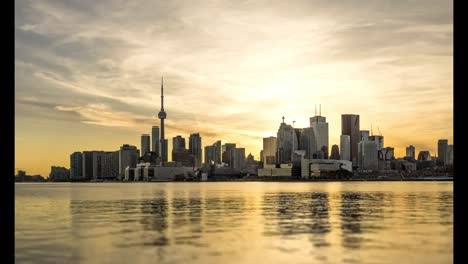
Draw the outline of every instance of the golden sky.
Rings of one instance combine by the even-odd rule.
[[[188,139],[189,134],[199,132],[204,146],[221,139],[223,143],[233,142],[258,158],[262,145],[262,137],[275,136],[283,114],[288,124],[296,120],[295,127],[307,127],[315,104],[322,104],[322,115],[328,117],[330,145],[338,144],[341,131],[341,114],[352,113],[361,115],[361,129],[379,128],[384,137],[385,146],[395,147],[396,156],[404,156],[406,145],[413,144],[417,152],[428,149],[434,156],[438,138],[446,138],[453,144],[453,6],[451,1],[378,1],[358,0],[336,1],[59,1],[18,1],[15,5],[15,167],[24,169],[29,174],[49,175],[51,165],[69,166],[69,156],[73,151],[94,150],[116,150],[124,143],[140,146],[140,134],[151,132],[151,126],[160,124],[156,118],[160,107],[160,77],[164,74],[167,135],[171,152],[172,137],[180,134]]]

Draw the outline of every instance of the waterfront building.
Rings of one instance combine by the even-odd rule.
[[[264,164],[275,164],[276,146],[277,142],[277,138],[272,136],[268,137],[263,138],[263,160]]]
[[[262,149],[260,152],[260,160],[263,164],[264,162],[264,153],[263,155],[264,151]]]
[[[186,150],[185,140],[186,139],[179,135],[175,136],[177,137],[173,137],[172,144],[173,145],[172,152],[172,161],[177,162],[181,162],[187,158],[186,156],[189,154],[188,150]]]
[[[391,160],[395,158],[394,155],[394,148],[392,147],[387,147],[380,149],[378,152],[378,156],[379,160]]]
[[[70,179],[72,180],[81,179],[82,175],[83,163],[83,154],[80,152],[75,152],[70,155]]]
[[[428,151],[420,151],[418,155],[418,161],[427,161],[431,160],[430,152]]]
[[[106,152],[101,158],[102,165],[101,166],[101,179],[117,179],[119,176],[119,151],[109,151],[111,152]],[[146,153],[149,154],[150,152]]]
[[[192,133],[194,134],[190,134],[189,141],[189,153],[193,156],[195,165],[195,167],[200,168],[201,168],[202,164],[202,144],[201,137],[199,133]]]
[[[313,128],[314,132],[316,151],[322,151],[323,153],[324,158],[327,159],[328,157],[329,152],[328,148],[329,144],[329,127],[327,122],[326,121],[326,117],[318,115],[310,118],[310,127]]]
[[[213,142],[214,150],[214,163],[217,164],[221,164],[222,160],[221,159],[221,146],[222,148],[221,140],[219,140],[214,143]]]
[[[453,148],[453,144],[447,146],[447,155],[446,159],[447,163],[446,165],[453,165],[453,157],[454,159],[453,153],[454,155]]]
[[[50,172],[48,180],[51,181],[69,181],[70,179],[70,172],[67,168],[58,166],[51,166],[51,172]]]
[[[148,152],[150,152],[150,135],[148,134],[142,134],[141,137],[141,156],[143,156]]]
[[[367,140],[376,142],[377,149],[379,150],[383,148],[384,148],[384,137],[381,135],[372,135],[367,138],[369,139]]]
[[[367,140],[365,138],[360,142],[358,144],[358,166],[360,170],[377,170],[378,168],[378,155],[377,144],[375,141]]]
[[[159,147],[160,143],[159,132],[159,126],[152,126],[152,131],[151,136],[152,146],[151,151],[156,153],[157,157],[155,158],[159,157],[159,151],[160,153]],[[144,156],[145,154],[141,155]]]
[[[330,159],[336,160],[340,160],[339,148],[338,145],[334,144],[331,149],[331,154]]]
[[[82,175],[81,179],[86,180],[97,179],[101,177],[102,169],[102,157],[107,153],[104,151],[83,151],[82,160]]]
[[[120,147],[119,156],[119,179],[122,179],[125,175],[125,170],[127,167],[134,168],[136,167],[138,160],[139,156],[139,151],[136,146],[134,146],[127,144],[125,144]]]
[[[93,151],[92,160],[92,165],[93,169],[92,174],[92,179],[101,179],[102,177],[102,165],[103,157],[108,153],[104,151]]]
[[[313,127],[309,127],[307,128],[303,128],[300,137],[300,143],[299,148],[300,150],[304,150],[304,156],[307,158],[312,158],[314,154],[316,154],[317,150],[317,146],[315,136],[314,128]]]
[[[245,169],[245,159],[246,161],[245,152],[245,148],[235,148],[231,150],[231,159],[229,163],[231,168],[235,169],[239,169],[240,170]]]
[[[413,145],[409,145],[411,146],[406,147],[406,157],[410,158],[411,159],[415,160],[416,156],[415,158],[415,147]]]
[[[233,164],[230,164],[231,156],[232,149],[236,148],[236,144],[234,143],[224,143],[226,144],[222,145],[222,162],[231,165]]]
[[[276,150],[275,159],[277,164],[284,164],[292,162],[292,155],[293,151],[298,149],[298,144],[297,146],[298,140],[295,131],[291,125],[287,125],[284,121],[284,116],[283,118],[283,122],[281,123],[277,133]]]
[[[369,130],[360,130],[360,135],[359,139],[361,142],[363,138],[364,138],[368,139],[370,135],[369,132]]]
[[[342,130],[341,135],[346,135],[350,136],[350,155],[351,153],[350,160],[352,161],[353,165],[357,165],[358,153],[358,143],[361,141],[360,136],[360,117],[359,115],[351,114],[342,114],[341,119],[341,128]]]
[[[438,142],[438,150],[437,148],[438,156],[438,161],[444,165],[447,164],[447,152],[448,140],[446,139],[439,139]]]
[[[340,138],[340,156],[341,160],[347,160],[351,161],[350,144],[350,136],[348,135],[341,135]]]

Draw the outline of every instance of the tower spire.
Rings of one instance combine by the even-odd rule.
[[[161,111],[164,111],[164,102],[163,87],[163,76],[161,76]]]

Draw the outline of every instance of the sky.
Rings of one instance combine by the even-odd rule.
[[[282,119],[296,127],[307,127],[317,104],[321,104],[321,115],[326,117],[329,124],[329,145],[338,144],[341,131],[341,114],[360,114],[361,130],[370,130],[383,135],[385,146],[395,147],[395,156],[405,156],[405,146],[414,145],[417,152],[428,149],[435,156],[438,138],[447,138],[453,144],[453,5],[451,1],[435,0],[374,0],[210,1],[108,1],[47,1],[16,0],[15,5],[15,167],[31,174],[49,175],[52,165],[69,167],[70,154],[75,151],[94,150],[117,151],[122,144],[140,145],[140,134],[151,133],[151,125],[160,125],[157,117],[160,107],[160,79],[164,75],[166,123],[166,136],[169,140],[169,154],[172,148],[172,136],[181,135],[188,141],[189,133],[201,133],[203,147],[219,140],[236,144],[258,159],[263,137],[275,136]]]

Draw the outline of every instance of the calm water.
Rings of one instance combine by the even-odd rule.
[[[220,182],[214,183],[23,183],[15,184],[15,256],[18,263],[257,263],[453,263],[453,182],[378,182],[290,183]]]

